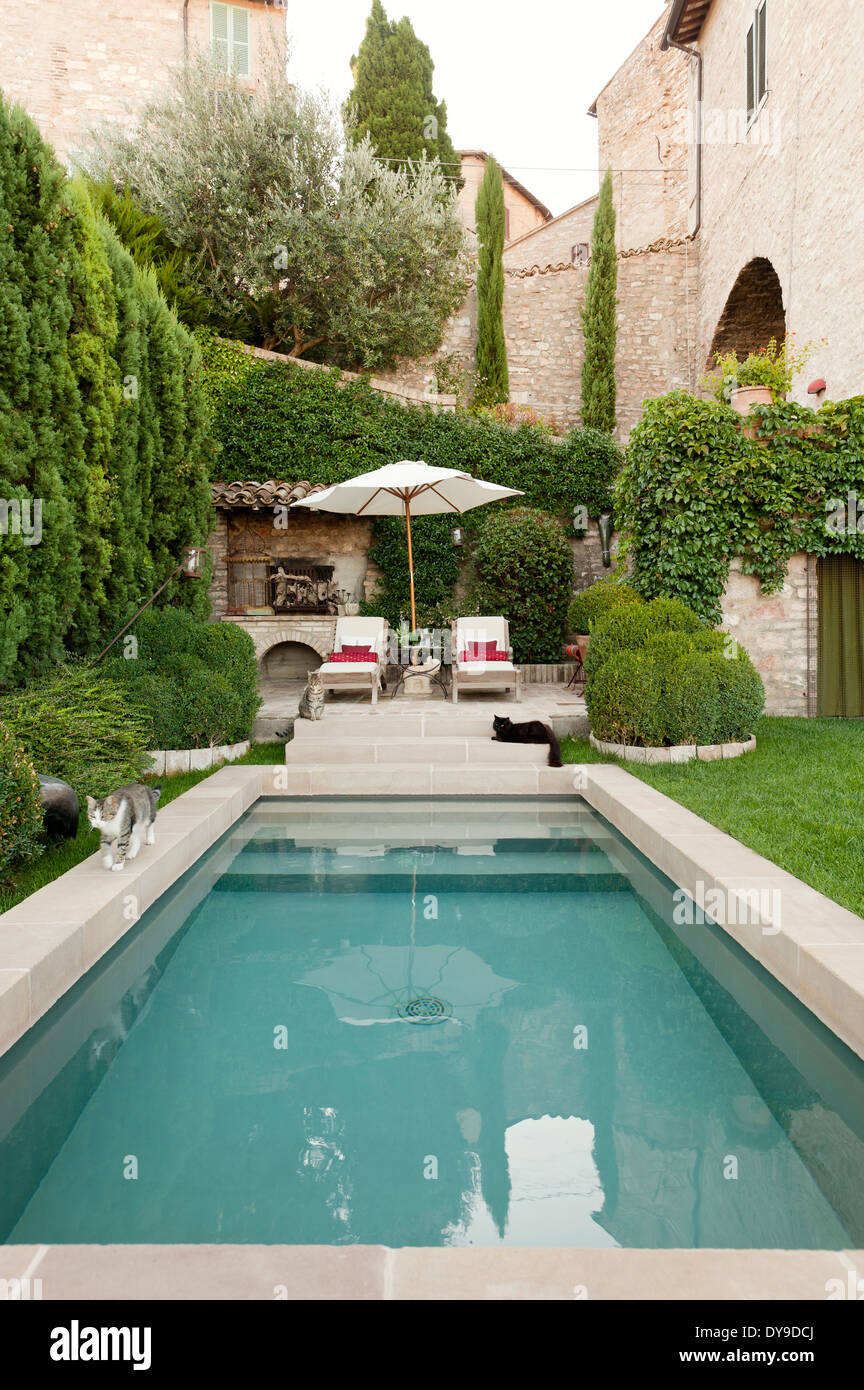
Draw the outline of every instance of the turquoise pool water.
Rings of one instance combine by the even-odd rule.
[[[864,1244],[864,1065],[715,927],[674,927],[671,886],[602,820],[578,802],[490,801],[262,801],[0,1063],[0,1236],[11,1242],[249,1242],[628,1247],[855,1247]]]

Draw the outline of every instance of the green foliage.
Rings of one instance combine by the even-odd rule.
[[[617,334],[617,254],[615,242],[616,217],[614,208],[611,171],[607,171],[601,188],[592,232],[590,265],[586,285],[584,306],[581,311],[584,339],[584,354],[581,382],[581,418],[583,425],[612,432],[616,424],[616,388],[615,365]]]
[[[368,137],[379,157],[385,161],[440,160],[444,175],[461,186],[460,163],[446,129],[446,104],[437,101],[433,93],[434,65],[427,45],[418,39],[408,18],[389,22],[381,0],[374,0],[358,54],[351,59],[354,85],[347,105],[352,137],[356,143]]]
[[[623,458],[609,436],[594,430],[574,430],[561,439],[534,425],[511,426],[490,418],[475,418],[463,411],[437,413],[427,406],[399,404],[361,382],[340,383],[339,374],[253,358],[237,344],[223,342],[202,331],[196,332],[204,362],[203,384],[220,450],[214,464],[214,475],[224,479],[307,479],[313,483],[333,484],[399,459],[422,459],[431,465],[458,468],[488,480],[525,491],[525,503],[568,516],[579,503],[593,516],[611,504],[611,486]],[[473,512],[463,519],[469,525]]]
[[[238,742],[249,737],[260,702],[257,685],[258,671],[253,640],[246,631],[231,623],[202,623],[187,611],[171,607],[158,610],[149,609],[138,618],[132,630],[137,644],[121,656],[112,656],[105,665],[112,678],[125,685],[134,699],[148,710],[153,730],[152,749],[195,748]]]
[[[502,255],[505,236],[505,215],[503,177],[497,162],[488,157],[476,201],[476,224],[478,244],[477,294],[478,300],[475,402],[491,407],[509,398],[509,381],[503,319],[504,273]]]
[[[421,627],[447,628],[455,615],[450,595],[459,576],[459,556],[452,543],[453,516],[423,516],[412,519],[412,543],[415,575],[417,624]],[[403,619],[410,619],[410,585],[405,521],[400,517],[376,519],[373,540],[368,559],[382,571],[382,581],[373,601],[362,606],[364,612],[386,617],[393,628],[397,628]]]
[[[705,745],[744,740],[751,735],[764,706],[764,687],[747,654],[739,647],[730,652],[726,634],[705,627],[695,613],[676,601],[659,599],[646,604],[616,608],[597,624],[586,661],[587,679],[586,700],[592,731],[601,740],[647,746],[692,744]]]
[[[291,355],[371,368],[386,368],[403,355],[424,356],[438,349],[446,322],[464,298],[469,264],[466,236],[458,214],[455,191],[436,163],[425,158],[411,170],[376,159],[369,138],[345,148],[343,127],[323,96],[300,93],[276,60],[260,63],[253,97],[204,52],[176,67],[171,85],[145,109],[134,134],[107,134],[93,158],[94,176],[118,189],[129,188],[137,207],[158,218],[171,244],[181,252],[194,289],[208,300],[213,322],[232,326],[236,336],[270,349],[284,345]]]
[[[510,623],[510,636],[516,661],[552,661],[561,660],[569,596],[572,588],[573,559],[571,549],[560,523],[556,518],[527,507],[516,507],[492,512],[482,522],[473,558],[476,571],[475,611],[504,616]]]
[[[613,655],[621,651],[637,651],[643,648],[649,640],[656,641],[659,635],[670,633],[696,634],[709,631],[707,626],[698,615],[677,599],[658,598],[647,603],[616,605],[597,622],[591,634],[592,638],[586,658],[586,671],[589,681]]]
[[[824,405],[817,411],[789,402],[756,409],[747,419],[758,431],[752,440],[741,431],[741,418],[725,405],[677,392],[645,403],[644,415],[630,436],[625,465],[616,488],[615,513],[633,569],[631,583],[644,597],[677,596],[711,622],[718,622],[731,559],[739,555],[743,571],[757,576],[767,592],[778,590],[784,582],[790,556],[800,550],[818,555],[845,551],[864,559],[864,528],[847,522],[848,496],[864,497],[864,397]]]
[[[31,544],[8,523],[0,535],[0,684],[57,659],[80,593],[82,562],[71,487],[84,486],[86,470],[80,396],[66,349],[73,311],[70,277],[76,257],[74,215],[69,201],[65,175],[31,121],[19,107],[9,107],[0,96],[0,425],[0,499],[29,509],[32,523],[35,498],[41,505],[41,543]]]
[[[149,271],[138,270],[106,222],[97,217],[84,183],[70,183],[26,115],[0,101],[0,442],[0,499],[42,511],[34,544],[2,515],[0,530],[0,687],[20,682],[60,660],[65,653],[94,654],[176,565],[182,544],[203,542],[210,528],[209,470],[212,445],[200,384],[200,363],[194,342],[169,311]],[[205,586],[186,585],[176,601],[207,608]]]
[[[720,402],[728,402],[731,391],[737,388],[763,386],[771,390],[776,401],[783,401],[790,391],[794,377],[803,370],[814,349],[810,344],[799,350],[795,347],[790,334],[780,343],[773,337],[764,348],[750,354],[741,362],[735,352],[715,353],[716,374],[706,380]]]
[[[68,780],[79,795],[103,796],[123,783],[138,780],[147,762],[143,752],[152,746],[152,733],[147,714],[129,690],[100,668],[91,669],[82,663],[68,663],[32,680],[24,690],[0,696],[0,720],[6,723],[40,772]]]
[[[41,843],[42,817],[38,777],[32,762],[7,726],[0,722],[0,880],[10,864],[41,854],[43,847]]]
[[[569,633],[576,635],[589,635],[597,622],[606,616],[613,609],[626,604],[638,603],[641,597],[628,584],[612,576],[593,582],[587,589],[575,595],[568,609],[567,622]]]
[[[137,265],[152,269],[161,292],[170,308],[184,324],[192,328],[202,325],[208,325],[220,331],[231,331],[236,325],[219,320],[205,297],[194,288],[194,271],[190,264],[190,256],[172,244],[162,219],[139,208],[128,186],[119,189],[108,179],[98,180],[93,179],[86,181],[93,203]]]

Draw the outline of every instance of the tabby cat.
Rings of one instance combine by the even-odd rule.
[[[324,681],[319,671],[307,672],[307,684],[300,699],[298,712],[300,717],[312,720],[320,720],[323,715],[325,699],[325,690]]]
[[[493,716],[493,741],[513,743],[546,743],[549,747],[548,766],[561,767],[562,763],[560,744],[551,726],[545,724],[537,720],[514,723],[508,717]]]
[[[141,846],[143,830],[148,846],[155,842],[155,823],[157,802],[161,793],[161,786],[150,788],[140,784],[129,784],[101,799],[87,796],[87,814],[90,824],[100,831],[104,867],[122,872],[126,858],[135,859]]]

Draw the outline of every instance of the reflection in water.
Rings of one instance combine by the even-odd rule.
[[[735,956],[729,979],[746,981],[749,1014],[630,888],[610,829],[591,815],[549,803],[394,809],[386,837],[368,809],[261,807],[246,820],[225,871],[172,947],[115,995],[46,1080],[45,1049],[67,1034],[50,1016],[0,1073],[0,1231],[14,1241],[213,1241],[413,1245],[845,1247],[864,1241],[860,1178],[864,1165],[864,1067],[803,1016],[790,1023],[790,1050],[801,1060],[817,1049],[834,1104],[762,1031],[777,1001],[751,966]],[[118,1135],[121,1151],[139,1157],[140,1182],[118,1181]]]

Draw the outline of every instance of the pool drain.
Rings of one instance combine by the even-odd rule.
[[[444,1001],[434,996],[416,996],[405,1005],[399,1007],[397,1011],[400,1017],[409,1022],[424,1025],[441,1023],[447,1020],[452,1014],[452,1007]]]

